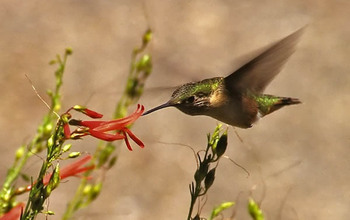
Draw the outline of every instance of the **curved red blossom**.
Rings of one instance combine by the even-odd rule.
[[[60,177],[61,180],[71,176],[75,176],[79,177],[79,174],[83,173],[89,170],[94,169],[95,166],[94,165],[84,166],[83,165],[89,162],[92,158],[92,156],[91,155],[87,155],[85,156],[79,160],[75,161],[75,162],[68,165],[62,168],[59,173]],[[44,185],[46,185],[48,184],[52,174],[48,174],[50,175],[46,175],[43,180]]]
[[[82,112],[92,118],[102,118],[103,116],[103,115],[97,112],[93,111],[89,109],[86,109],[83,111]]]
[[[79,160],[78,160],[71,164],[60,169],[59,175],[61,180],[65,179],[71,176],[74,176],[79,177],[79,174],[83,173],[89,170],[94,169],[95,166],[94,165],[84,166],[83,165],[89,162],[92,158],[92,156],[91,155],[87,155]],[[48,184],[51,178],[52,174],[52,173],[44,176],[43,180],[43,184],[46,185]],[[30,185],[26,187],[25,191],[30,191],[32,187],[32,185]]]
[[[133,123],[141,116],[144,111],[144,106],[142,105],[138,105],[136,111],[130,115],[126,117],[120,119],[116,119],[108,121],[81,121],[79,125],[87,127],[90,129],[94,129],[95,131],[102,132],[110,131],[115,130],[121,130],[125,127]]]
[[[116,119],[108,121],[87,121],[71,120],[69,124],[80,126],[85,128],[76,129],[70,136],[75,138],[79,138],[83,136],[89,135],[102,140],[111,142],[117,140],[124,139],[128,149],[131,151],[133,151],[128,139],[128,135],[136,144],[138,144],[142,149],[144,146],[143,142],[134,135],[127,127],[133,123],[141,116],[144,111],[144,105],[138,105],[136,111],[130,115],[126,117],[120,119]],[[116,133],[107,133],[112,131]]]
[[[89,109],[85,107],[79,105],[75,105],[75,106],[70,109],[70,110],[73,109],[82,113],[92,118],[102,118],[103,116],[103,115],[95,111]]]
[[[93,130],[95,129],[90,129],[92,130],[89,130],[89,134],[94,137],[99,139],[102,140],[106,141],[111,142],[116,140],[125,139],[125,136],[118,133],[113,134],[109,133],[101,132]]]
[[[25,204],[24,203],[20,203],[14,207],[8,212],[4,214],[4,215],[0,217],[0,220],[16,220],[20,219],[21,213],[24,211],[22,211],[24,208]]]

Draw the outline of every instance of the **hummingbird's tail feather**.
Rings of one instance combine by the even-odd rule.
[[[279,105],[283,105],[281,106],[286,105],[300,104],[302,103],[298,98],[282,97],[281,102]]]
[[[276,102],[264,111],[261,111],[262,116],[264,116],[273,112],[285,106],[299,104],[303,103],[297,98],[285,97],[278,97],[278,101]]]

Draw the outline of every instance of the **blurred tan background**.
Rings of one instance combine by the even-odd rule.
[[[297,50],[280,74],[267,89],[267,93],[300,98],[305,104],[283,109],[263,119],[250,130],[236,129],[244,143],[239,141],[231,127],[229,131],[229,146],[227,155],[247,169],[251,175],[248,179],[243,170],[234,165],[228,160],[222,160],[217,171],[216,181],[209,192],[203,216],[208,216],[212,207],[224,201],[237,201],[235,219],[250,219],[246,210],[247,198],[251,195],[260,202],[267,219],[316,219],[320,220],[349,219],[350,211],[350,142],[348,113],[350,109],[350,22],[350,2],[346,0],[321,0],[203,1],[164,1],[160,0],[140,1],[121,0],[115,1],[33,1],[3,0],[0,4],[0,97],[1,101],[0,134],[1,147],[0,174],[4,177],[17,147],[30,139],[47,108],[36,97],[24,75],[28,74],[41,94],[53,86],[53,67],[47,64],[57,53],[62,54],[66,47],[72,47],[75,53],[69,59],[63,87],[63,110],[75,104],[84,104],[105,114],[106,118],[111,114],[124,86],[132,49],[139,44],[142,33],[150,26],[154,32],[154,39],[149,49],[153,56],[154,70],[147,83],[148,88],[140,103],[150,108],[166,101],[172,93],[171,89],[153,89],[160,86],[170,88],[192,80],[198,80],[215,76],[224,76],[238,68],[246,54],[286,36],[302,26],[309,24]],[[78,212],[75,219],[186,219],[190,198],[188,187],[193,178],[195,162],[192,152],[186,147],[158,143],[159,141],[181,143],[191,145],[196,150],[204,149],[206,144],[206,134],[214,129],[217,122],[209,117],[190,117],[174,109],[168,108],[140,119],[132,131],[147,144],[143,150],[135,146],[131,153],[124,146],[118,152],[120,156],[117,165],[107,173],[105,187],[99,198],[88,208]],[[57,213],[48,219],[59,219],[78,182],[72,178],[55,191],[49,202],[49,209]],[[89,138],[75,143],[74,150],[92,152],[98,141]],[[41,164],[40,158],[33,158],[25,170],[36,177],[36,170]],[[225,213],[226,218],[233,214],[231,210]]]

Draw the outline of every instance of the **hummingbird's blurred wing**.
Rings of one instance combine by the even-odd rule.
[[[304,28],[301,28],[283,39],[275,43],[256,57],[241,67],[233,73],[225,78],[226,85],[229,90],[242,92],[247,90],[258,93],[262,93],[266,87],[280,71],[287,60],[291,56],[295,50],[295,46],[303,32]]]

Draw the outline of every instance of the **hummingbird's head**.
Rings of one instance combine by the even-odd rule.
[[[142,115],[145,115],[160,109],[168,107],[175,107],[187,114],[192,115],[198,115],[203,114],[210,108],[213,95],[219,86],[219,81],[222,78],[215,78],[211,79],[207,79],[199,82],[194,82],[185,84],[176,89],[173,93],[169,101],[161,105],[147,111]]]

